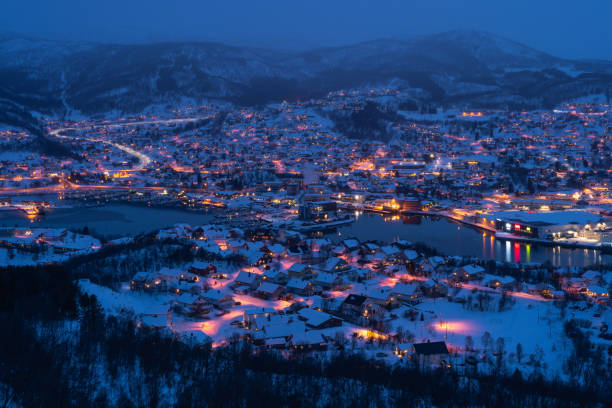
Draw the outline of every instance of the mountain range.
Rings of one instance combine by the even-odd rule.
[[[231,46],[217,43],[164,43],[129,45],[50,41],[6,35],[0,38],[0,103],[21,107],[25,110],[61,116],[75,111],[90,115],[107,111],[137,112],[151,105],[222,100],[245,105],[255,105],[277,100],[304,99],[323,95],[332,90],[389,84],[417,90],[422,100],[445,105],[472,105],[482,107],[549,107],[562,101],[592,94],[608,94],[612,88],[612,61],[572,60],[555,57],[499,36],[477,31],[453,31],[440,34],[416,37],[408,40],[382,39],[348,46],[321,48],[308,51],[284,51]]]

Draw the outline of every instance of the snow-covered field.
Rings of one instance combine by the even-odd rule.
[[[39,264],[58,262],[63,262],[69,258],[69,256],[62,254],[56,254],[52,252],[35,254],[35,253],[0,247],[0,265],[5,266],[29,266]]]

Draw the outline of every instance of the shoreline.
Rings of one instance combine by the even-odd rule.
[[[457,223],[465,225],[479,231],[484,231],[493,233],[496,239],[514,242],[519,242],[530,243],[538,245],[544,245],[552,247],[561,247],[571,249],[591,249],[606,253],[606,251],[600,243],[593,243],[593,244],[577,242],[559,242],[541,239],[524,237],[506,233],[499,231],[493,228],[454,217],[450,214],[441,212],[435,213],[420,211],[405,211],[400,214],[405,215],[436,216],[442,217]]]

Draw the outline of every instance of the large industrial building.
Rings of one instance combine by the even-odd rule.
[[[566,211],[529,212],[523,211],[508,211],[496,212],[486,216],[486,218],[490,224],[494,225],[497,230],[516,235],[540,239],[553,239],[568,236],[584,236],[596,231],[604,231],[607,227],[605,220],[599,215],[585,211],[577,210],[570,210]]]

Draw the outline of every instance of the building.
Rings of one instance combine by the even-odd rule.
[[[602,225],[602,216],[585,211],[577,210],[570,210],[566,211],[531,212],[517,211],[507,211],[497,212],[485,217],[494,222],[495,227],[498,231],[524,237],[539,239],[546,239],[551,240],[557,238],[571,236],[576,236],[583,230],[593,230]]]
[[[337,209],[337,203],[334,201],[311,201],[307,202],[299,206],[299,219],[303,220],[312,221],[323,221],[333,217],[336,213]]]
[[[360,295],[350,294],[343,302],[340,308],[342,312],[347,314],[354,315],[361,315],[365,303],[367,299],[367,296]]]
[[[342,325],[342,320],[327,313],[308,308],[303,308],[297,313],[299,319],[305,321],[306,325],[308,328],[317,330],[334,327],[338,327]]]
[[[259,297],[265,299],[277,299],[281,296],[285,289],[281,286],[270,282],[264,282],[256,289],[255,294]]]
[[[212,305],[220,309],[228,309],[234,305],[234,301],[232,296],[224,293],[218,290],[211,289],[209,291],[202,293],[201,297],[207,301]]]
[[[430,365],[435,365],[446,364],[446,360],[449,356],[449,351],[446,343],[442,341],[430,342],[429,341],[424,343],[416,343],[405,345],[397,345],[395,351],[397,355],[404,356],[410,358],[414,358]]]
[[[311,270],[310,266],[303,264],[299,263],[295,263],[287,270],[289,277],[297,278],[301,278],[302,279],[310,275],[312,270]]]

